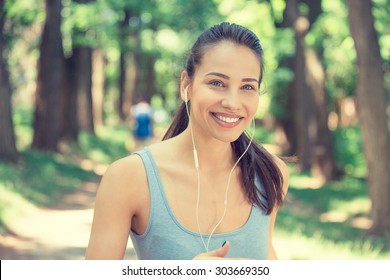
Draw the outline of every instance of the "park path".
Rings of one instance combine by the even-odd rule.
[[[9,227],[10,232],[0,235],[0,260],[75,260],[84,259],[86,248],[89,238],[93,215],[93,209],[96,192],[98,186],[98,182],[86,182],[75,193],[65,196],[56,207],[55,209],[41,208],[33,208],[24,215],[13,220]],[[129,238],[128,248],[126,254],[125,259],[136,259],[133,247]]]

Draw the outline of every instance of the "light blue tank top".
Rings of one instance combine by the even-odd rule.
[[[157,167],[151,154],[148,147],[136,153],[141,157],[146,171],[150,194],[150,213],[146,230],[143,234],[139,235],[133,231],[129,233],[139,260],[188,260],[205,251],[203,244],[198,233],[188,229],[181,224],[176,218],[168,202]],[[255,205],[253,205],[247,222],[240,229],[225,233],[213,234],[210,242],[209,251],[219,248],[227,239],[230,243],[230,248],[226,257],[260,259],[268,259],[268,240],[270,221],[270,215],[266,215],[264,211]],[[257,184],[263,194],[265,190],[258,179]],[[204,234],[203,237],[206,243],[210,235]]]

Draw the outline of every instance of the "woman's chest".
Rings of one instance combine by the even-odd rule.
[[[200,232],[203,234],[212,232],[217,233],[231,232],[242,227],[247,221],[251,212],[252,205],[247,198],[238,172],[233,173],[230,179],[228,172],[200,172],[199,176],[192,170],[181,169],[180,173],[174,168],[160,168],[160,175],[164,193],[168,204],[173,214],[180,224],[191,231]]]

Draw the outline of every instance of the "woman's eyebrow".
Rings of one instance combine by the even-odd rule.
[[[230,77],[224,74],[217,72],[208,72],[210,73],[206,73],[205,76],[211,76],[209,75],[213,76],[211,75],[222,77],[220,78],[228,79],[226,80],[230,79]]]
[[[244,82],[254,82],[258,83],[258,80],[254,78],[245,78],[241,80]]]
[[[230,78],[230,77],[224,74],[217,72],[208,72],[210,73],[206,73],[205,76],[216,76],[229,80]],[[242,81],[245,82],[254,82],[258,83],[258,80],[254,78],[243,78]]]

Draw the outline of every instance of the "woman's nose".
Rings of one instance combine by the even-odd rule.
[[[236,111],[240,109],[241,109],[241,103],[238,93],[233,92],[229,92],[223,99],[221,104],[222,104],[223,107],[232,111]]]

